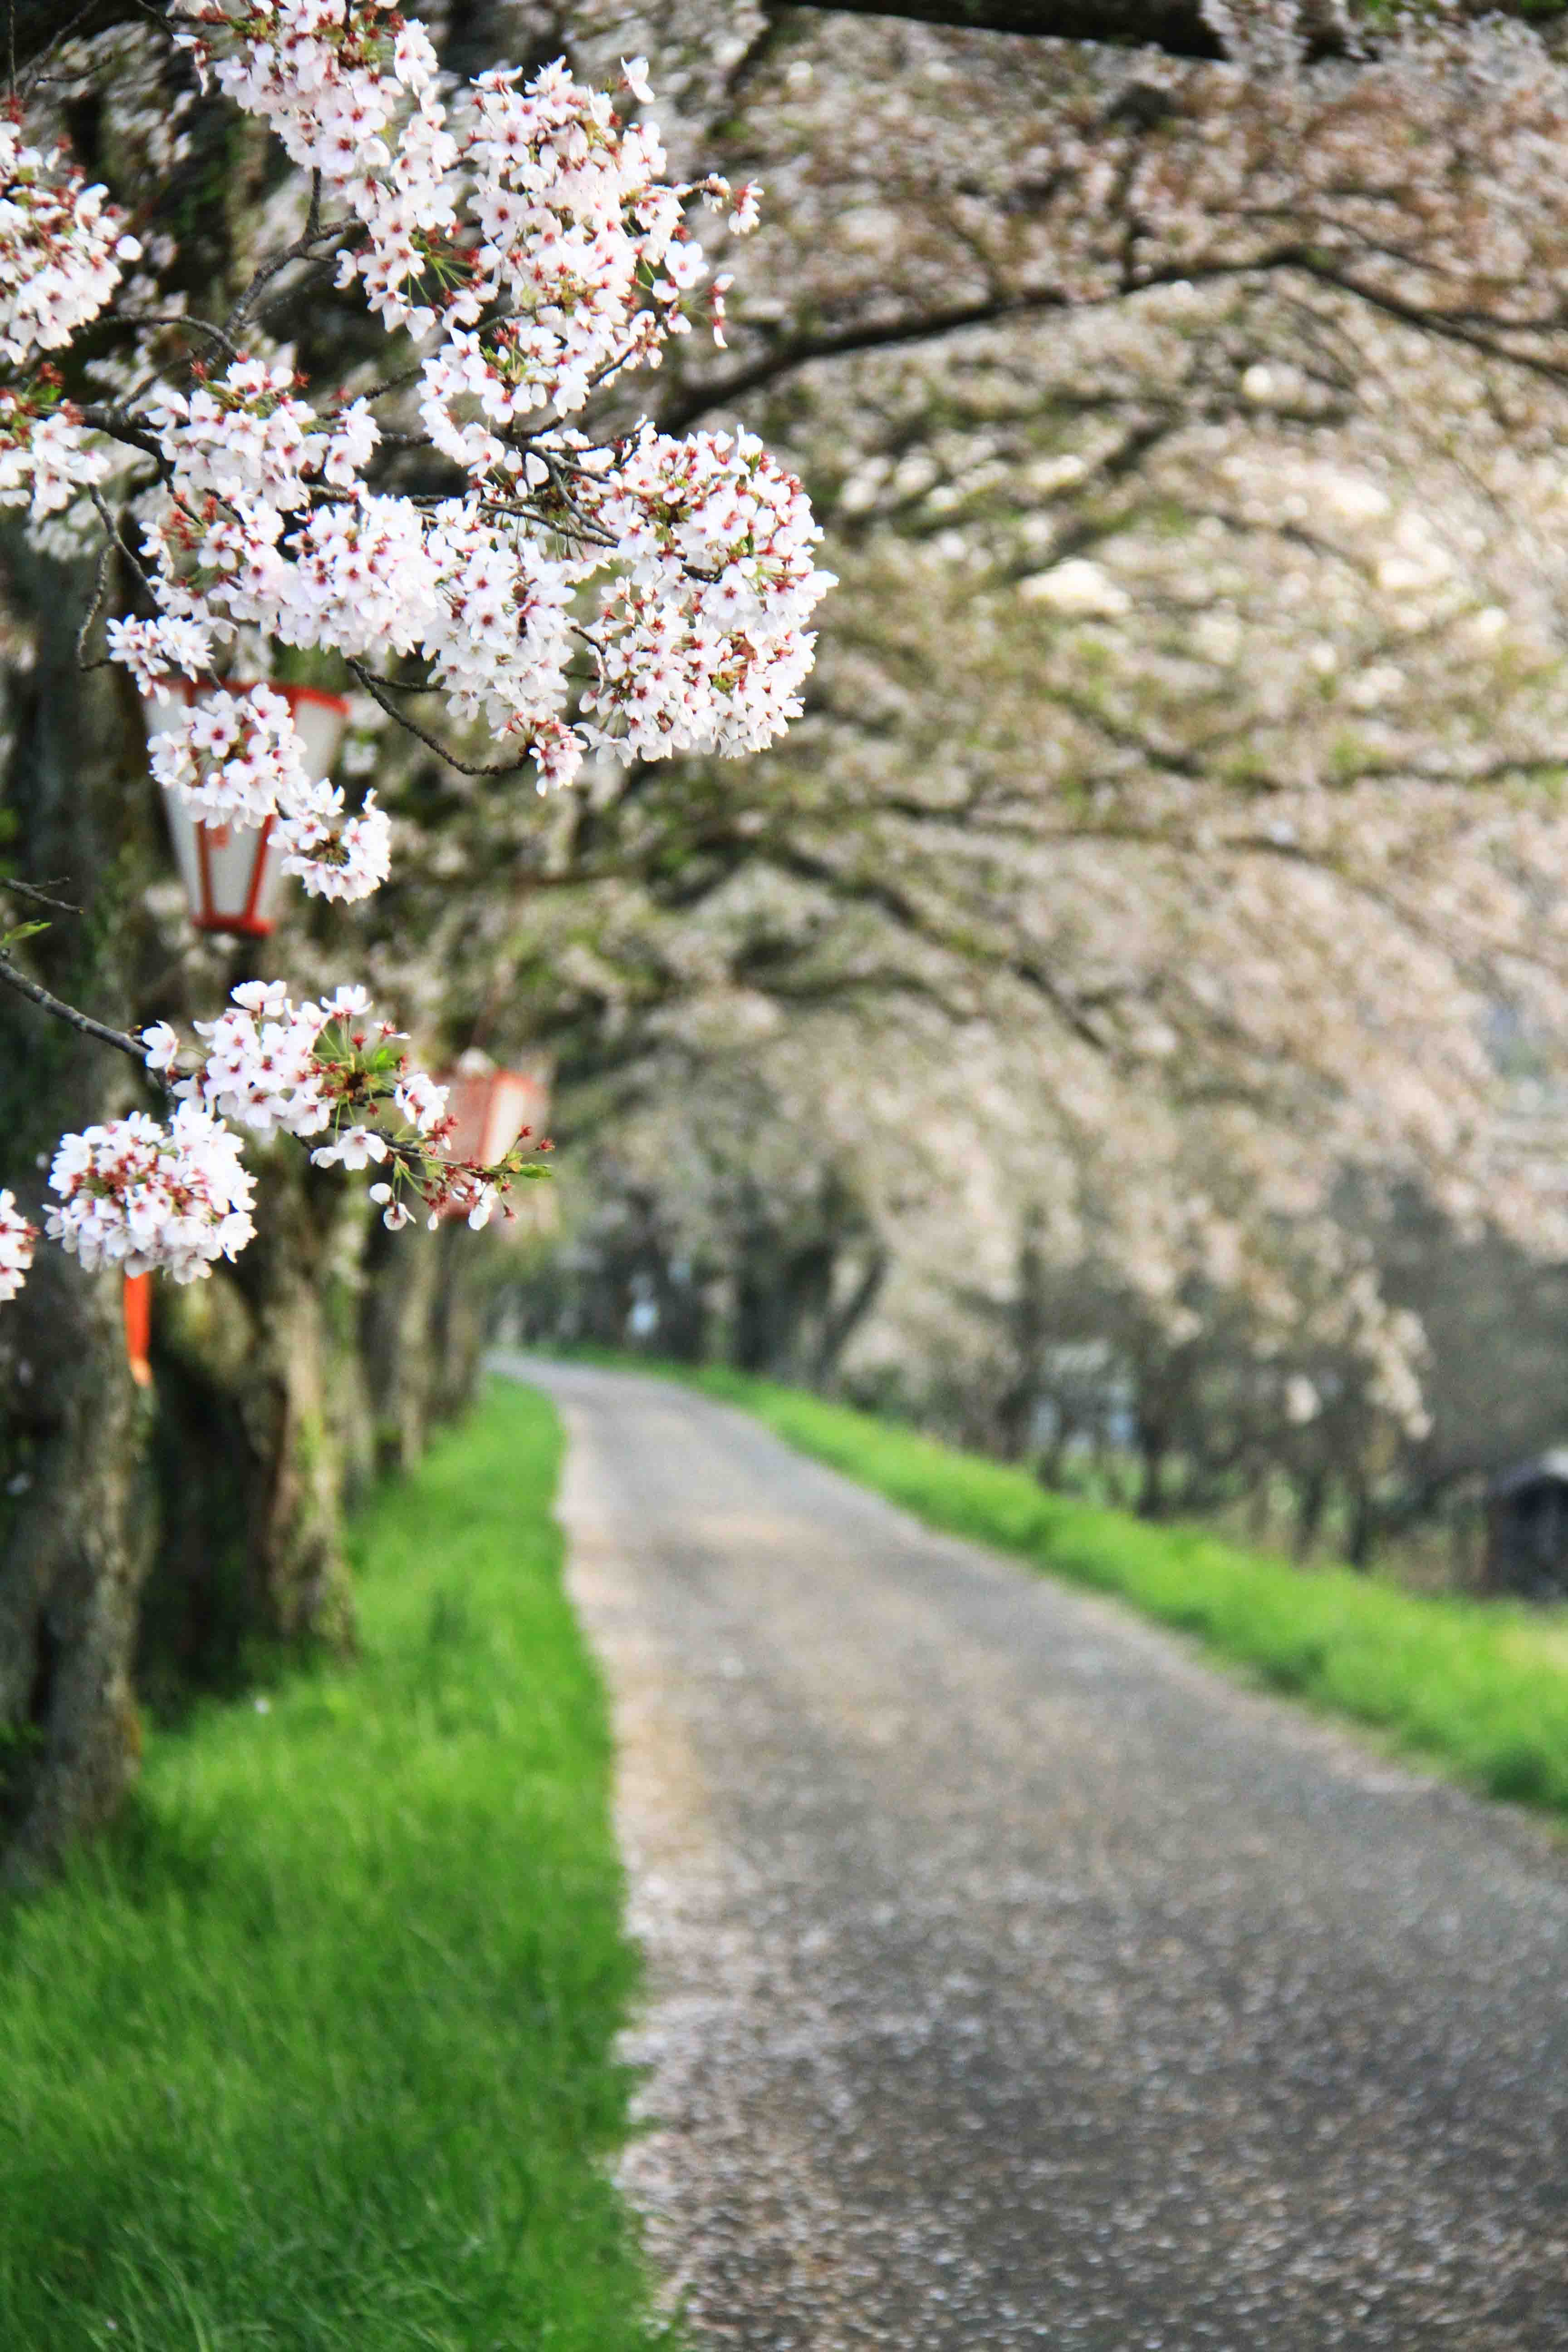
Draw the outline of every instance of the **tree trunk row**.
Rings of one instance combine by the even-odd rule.
[[[482,1302],[466,1229],[407,1229],[389,1248],[369,1247],[354,1206],[292,1152],[263,1167],[256,1240],[236,1266],[187,1287],[155,1282],[152,1388],[138,1389],[126,1362],[120,1283],[42,1251],[27,1289],[30,1355],[12,1344],[4,1461],[11,1466],[0,1524],[0,1883],[37,1875],[108,1819],[136,1774],[142,1704],[170,1714],[200,1691],[242,1688],[285,1656],[353,1649],[354,1603],[343,1546],[343,1510],[376,1471],[411,1467],[436,1421],[458,1413],[473,1394],[483,1342]]]
[[[478,1361],[477,1317],[461,1286],[478,1261],[467,1232],[365,1230],[365,1202],[289,1146],[247,1158],[258,1175],[257,1238],[236,1265],[188,1287],[155,1282],[152,1388],[138,1388],[127,1365],[120,1279],[84,1272],[46,1243],[20,1297],[0,1307],[0,1884],[36,1875],[110,1816],[136,1772],[140,1699],[172,1707],[192,1688],[235,1685],[282,1649],[353,1647],[353,1612],[341,1537],[343,1503],[375,1466],[411,1464],[431,1418],[460,1405]],[[57,993],[121,1029],[183,1005],[183,980],[143,903],[168,860],[134,693],[120,671],[79,669],[74,629],[91,588],[80,567],[51,561],[7,526],[0,535],[0,582],[26,623],[32,658],[0,662],[5,804],[0,815],[0,932],[14,929],[33,906],[3,891],[5,874],[49,887],[74,907],[16,950]],[[136,1066],[0,988],[0,1180],[41,1225],[49,1155],[59,1133],[148,1105]]]

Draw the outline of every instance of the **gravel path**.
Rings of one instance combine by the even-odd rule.
[[[1470,1800],[1212,1672],[1165,1634],[970,1546],[934,1536],[728,1410],[640,1378],[515,1360],[562,1407],[571,1441],[563,1501],[574,1592],[613,1684],[622,1749],[620,1820],[652,1994],[633,2054],[648,2065],[647,2117],[624,2175],[700,2343],[770,2352],[991,2352],[1044,2345],[1100,2352],[1319,2352],[1334,2346],[1559,2352],[1568,2346],[1568,1851],[1548,1827]]]

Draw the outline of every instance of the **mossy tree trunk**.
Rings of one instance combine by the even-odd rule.
[[[488,1236],[474,1234],[461,1220],[444,1224],[433,1234],[418,1220],[395,1236],[375,1222],[366,1243],[359,1342],[374,1433],[376,1465],[395,1472],[412,1467],[426,1448],[433,1423],[458,1416],[474,1400],[481,1369],[493,1257]]]
[[[441,1276],[439,1235],[429,1234],[420,1220],[396,1234],[387,1233],[378,1219],[367,1235],[359,1340],[372,1412],[376,1465],[384,1472],[400,1472],[414,1467],[424,1448],[432,1411],[433,1370],[429,1344]]]
[[[43,1869],[110,1813],[134,1773],[140,1744],[130,1676],[138,1597],[152,1535],[144,1458],[149,1414],[127,1371],[118,1281],[92,1276],[46,1246],[21,1297],[5,1307],[0,1363],[0,1874],[10,1879]],[[152,942],[139,908],[153,844],[142,737],[132,697],[117,672],[79,673],[74,632],[89,586],[79,569],[45,560],[8,530],[0,544],[6,603],[28,654],[6,670],[5,864],[16,876],[56,887],[81,913],[63,913],[24,951],[56,992],[121,1026],[136,997],[136,964]],[[134,1066],[0,989],[0,1177],[41,1222],[47,1158],[59,1134],[145,1101]]]
[[[151,1688],[166,1702],[188,1685],[232,1686],[279,1651],[352,1650],[355,1624],[342,1538],[342,1502],[368,1469],[368,1414],[358,1362],[353,1291],[359,1215],[351,1195],[313,1173],[295,1146],[253,1156],[258,1235],[235,1265],[185,1289],[162,1286],[153,1331],[162,1543],[147,1597],[142,1664]]]
[[[472,1234],[463,1221],[445,1224],[437,1235],[437,1264],[428,1345],[431,1369],[429,1411],[436,1420],[455,1420],[468,1409],[476,1397],[481,1371],[490,1287],[488,1277],[493,1264],[486,1236]]]

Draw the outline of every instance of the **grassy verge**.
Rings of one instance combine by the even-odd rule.
[[[1377,1729],[1397,1746],[1431,1759],[1488,1794],[1568,1813],[1568,1657],[1563,1612],[1409,1594],[1339,1568],[1304,1571],[1195,1530],[1151,1526],[1126,1514],[1043,1491],[1027,1473],[959,1452],[871,1416],[718,1368],[681,1373],[710,1395],[743,1406],[794,1445],[870,1486],[936,1528],[1021,1554],[1046,1572],[1124,1598],[1148,1615],[1196,1637],[1219,1657],[1250,1670],[1272,1686]]]
[[[187,1729],[153,1740],[133,1818],[66,1883],[0,1921],[0,2344],[11,2352],[626,2352],[658,2340],[630,2222],[602,2168],[626,2130],[627,2081],[610,2051],[635,1977],[607,1811],[608,1738],[600,1690],[559,1585],[560,1539],[549,1516],[560,1440],[544,1401],[507,1384],[411,1481],[383,1492],[358,1526],[364,1655],[353,1670],[298,1677],[255,1704],[204,1711]]]

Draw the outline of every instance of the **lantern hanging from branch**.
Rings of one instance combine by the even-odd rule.
[[[548,1069],[543,1062],[526,1068],[497,1068],[482,1052],[471,1051],[461,1055],[455,1067],[437,1074],[439,1083],[447,1087],[447,1115],[457,1122],[441,1152],[446,1159],[489,1167],[500,1160],[525,1131],[538,1136],[549,1114]],[[461,1203],[454,1203],[441,1213],[448,1221],[467,1213]]]
[[[270,817],[258,828],[226,823],[202,823],[190,813],[177,792],[164,787],[165,813],[194,925],[198,930],[251,938],[268,937],[272,930],[282,867]],[[288,701],[304,749],[307,769],[312,779],[326,777],[334,763],[350,709],[345,698],[310,688],[272,682],[272,690]],[[179,680],[164,699],[150,698],[145,705],[149,743],[180,724],[185,709],[216,689]],[[244,691],[232,681],[224,680],[224,691]]]

